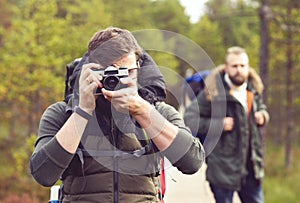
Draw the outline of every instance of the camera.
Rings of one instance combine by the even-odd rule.
[[[126,86],[121,84],[120,82],[120,78],[127,77],[128,77],[128,69],[125,67],[121,67],[118,69],[113,66],[109,66],[104,69],[93,69],[93,71],[97,74],[101,75],[103,79],[102,80],[101,82],[104,88],[111,91],[113,90],[117,90],[126,87]],[[101,94],[101,89],[99,88],[97,88],[94,94],[97,95]]]

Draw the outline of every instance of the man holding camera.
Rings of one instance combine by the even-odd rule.
[[[141,75],[154,67],[139,67],[139,62],[143,52],[133,36],[129,31],[123,29],[110,27],[96,32],[89,42],[88,51],[88,57],[76,81],[72,97],[67,102],[59,102],[52,105],[46,110],[41,118],[37,141],[31,159],[31,173],[37,182],[45,186],[52,186],[57,180],[62,179],[63,183],[61,201],[66,202],[121,202],[158,202],[157,176],[159,172],[159,160],[165,156],[176,167],[185,174],[195,173],[201,166],[204,160],[204,153],[203,148],[198,139],[192,137],[191,133],[176,110],[156,97],[154,89],[158,88],[164,90],[165,86],[147,88],[145,84],[161,84],[154,81],[160,76],[152,72]]]

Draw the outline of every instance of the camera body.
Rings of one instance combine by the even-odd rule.
[[[126,86],[121,84],[120,82],[120,78],[128,77],[128,68],[124,67],[121,67],[118,69],[113,66],[109,66],[104,69],[92,69],[95,73],[101,75],[103,79],[102,80],[101,82],[104,88],[111,91],[120,89],[126,87]],[[97,95],[101,94],[101,89],[99,88],[97,88],[94,94]]]

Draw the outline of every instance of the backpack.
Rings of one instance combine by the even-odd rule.
[[[184,91],[184,106],[186,107],[185,99],[187,98],[191,101],[196,98],[199,93],[200,92],[204,89],[205,85],[204,80],[206,77],[210,72],[210,70],[203,70],[205,71],[200,71],[195,73],[192,75],[185,78],[186,84],[185,82]]]
[[[203,70],[205,71],[201,71],[197,72],[190,76],[185,78],[186,82],[184,88],[184,95],[183,104],[185,108],[189,105],[185,103],[187,98],[189,101],[190,102],[195,99],[196,99],[197,95],[205,88],[205,83],[204,81],[207,76],[210,72],[210,70]],[[193,136],[198,137],[202,145],[204,142],[204,138],[206,137],[201,134],[196,132],[194,132],[192,131]],[[186,121],[185,121],[188,127],[189,127],[193,128],[187,124],[190,124]],[[186,119],[186,117],[183,118]],[[194,118],[189,118],[192,119]]]
[[[68,102],[68,100],[72,97],[73,93],[73,91],[77,74],[75,74],[82,70],[81,69],[82,66],[86,60],[88,56],[87,51],[83,56],[74,60],[68,64],[66,66],[65,83],[64,100],[67,104]]]

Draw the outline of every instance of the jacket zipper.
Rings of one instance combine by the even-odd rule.
[[[113,191],[114,203],[118,203],[119,202],[118,185],[118,172],[117,174],[118,164],[117,158],[114,154],[113,159],[113,175],[114,187]],[[117,145],[117,137],[113,137],[115,136],[114,134],[115,132],[113,118],[111,118],[111,130],[112,140],[114,144],[114,152],[116,151]]]
[[[114,169],[113,173],[114,185],[114,203],[118,203],[119,199],[118,190],[118,175],[116,171],[116,170],[118,166],[118,162],[116,161],[114,161]]]

